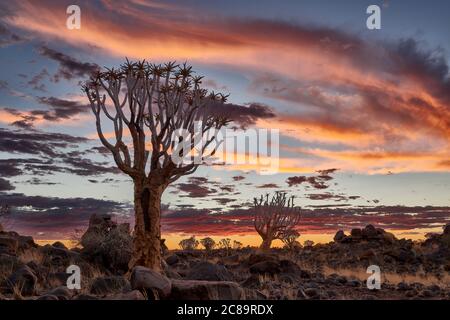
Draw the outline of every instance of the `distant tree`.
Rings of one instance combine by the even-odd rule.
[[[185,65],[179,66],[172,62],[161,65],[150,64],[144,61],[132,62],[127,61],[117,69],[107,69],[103,72],[99,72],[83,85],[83,90],[89,101],[96,120],[97,133],[101,142],[112,154],[118,168],[133,179],[134,187],[134,206],[135,216],[134,245],[130,268],[136,265],[145,266],[161,272],[161,197],[168,185],[185,175],[195,172],[200,163],[191,162],[173,161],[172,155],[181,158],[194,152],[203,159],[214,155],[218,144],[210,146],[215,141],[218,131],[230,121],[222,117],[213,115],[206,106],[213,104],[223,104],[227,97],[221,94],[210,93],[201,87],[201,77],[193,75],[192,67]],[[102,119],[110,120],[115,142],[110,142],[102,126]],[[172,139],[174,135],[181,130],[188,134],[189,138]],[[130,137],[131,144],[125,141],[123,137]],[[198,141],[205,141],[202,145],[198,147]],[[180,148],[174,146],[179,142]]]
[[[286,232],[281,236],[281,240],[286,248],[290,250],[294,250],[296,248],[301,247],[300,241],[296,240],[300,237],[300,233],[298,231],[294,230],[290,230]]]
[[[216,246],[216,245],[215,241],[212,238],[208,237],[207,237],[202,239],[201,238],[200,242],[205,249],[205,250],[210,251]]]
[[[198,247],[199,243],[198,239],[197,241],[194,235],[192,237],[185,239],[184,239],[179,242],[179,246],[184,250],[194,250]]]
[[[274,196],[270,199],[268,194],[259,198],[254,198],[254,228],[261,237],[263,241],[260,247],[263,250],[268,250],[271,246],[272,241],[276,239],[281,239],[283,235],[288,233],[295,229],[300,220],[300,208],[294,206],[294,198],[290,197],[288,198],[284,192],[276,192]]]
[[[241,249],[243,246],[244,245],[240,242],[235,240],[233,242],[233,249]]]
[[[310,240],[306,240],[305,242],[304,240],[304,247],[312,247],[314,245],[314,241]]]
[[[219,247],[223,249],[226,249],[227,251],[231,249],[232,248],[231,243],[231,239],[229,238],[224,238],[219,241]]]

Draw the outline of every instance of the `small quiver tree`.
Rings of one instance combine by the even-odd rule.
[[[287,234],[296,228],[300,220],[300,208],[294,206],[294,198],[290,197],[288,198],[284,192],[277,192],[269,199],[269,195],[263,196],[254,199],[254,227],[263,240],[260,248],[265,251],[270,249],[272,241],[278,239],[282,239],[283,235]]]

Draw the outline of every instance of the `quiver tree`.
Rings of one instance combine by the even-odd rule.
[[[208,237],[201,239],[200,242],[205,249],[207,251],[211,251],[216,245],[215,241],[211,238],[209,237]]]
[[[200,241],[196,240],[195,236],[192,236],[192,237],[185,239],[184,239],[179,242],[179,246],[184,250],[194,250],[198,248],[199,242]]]
[[[263,241],[260,247],[263,250],[268,250],[271,246],[272,241],[278,239],[282,239],[283,235],[288,233],[295,229],[300,220],[300,208],[294,206],[294,196],[288,198],[284,192],[276,192],[274,196],[270,199],[268,194],[254,199],[254,226],[257,232],[261,237]]]
[[[82,87],[87,96],[96,120],[97,133],[102,143],[112,154],[118,168],[132,178],[134,185],[134,198],[135,220],[133,255],[129,266],[142,265],[155,270],[161,270],[160,238],[161,197],[168,185],[183,176],[193,173],[208,157],[213,156],[218,145],[216,138],[218,131],[230,121],[223,117],[210,115],[208,106],[224,104],[227,97],[221,94],[210,93],[200,86],[202,77],[194,76],[191,67],[186,65],[179,66],[172,62],[162,65],[149,64],[144,61],[132,62],[127,61],[118,69],[107,69],[96,74]],[[199,162],[174,161],[194,152],[201,157]],[[109,127],[112,132],[110,138],[104,131],[104,120],[109,120]],[[180,130],[190,135],[176,136]],[[197,145],[200,138],[201,146]]]
[[[296,248],[302,247],[299,241],[297,240],[300,236],[300,233],[294,229],[286,231],[281,237],[281,240],[285,246],[286,249],[293,250]]]

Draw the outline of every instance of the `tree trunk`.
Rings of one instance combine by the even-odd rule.
[[[144,266],[158,272],[161,271],[161,198],[166,186],[164,183],[151,183],[147,185],[139,181],[135,181],[134,192],[135,219],[133,256],[129,264],[130,271],[135,265]]]
[[[268,236],[267,236],[263,238],[263,241],[260,247],[260,249],[264,251],[268,251],[270,249],[272,241],[272,237]]]

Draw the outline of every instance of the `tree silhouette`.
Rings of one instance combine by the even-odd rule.
[[[215,241],[211,238],[209,237],[207,237],[200,240],[201,245],[202,244],[206,251],[211,251],[216,245]]]
[[[184,250],[194,250],[198,248],[199,242],[200,241],[196,240],[195,236],[191,236],[190,238],[184,239],[179,242],[179,246]]]
[[[254,198],[254,227],[263,240],[260,248],[267,251],[270,247],[273,240],[278,239],[282,239],[284,235],[293,231],[300,220],[300,208],[294,206],[294,198],[292,197],[288,198],[284,192],[276,192],[274,196],[270,199],[268,194],[259,198]]]
[[[215,154],[217,146],[211,143],[216,141],[217,131],[229,122],[226,118],[215,116],[208,112],[207,106],[226,103],[226,95],[211,93],[200,87],[202,77],[193,75],[192,67],[185,64],[179,66],[172,62],[161,65],[150,64],[144,61],[131,62],[127,59],[126,63],[122,64],[119,69],[107,69],[92,76],[88,82],[83,85],[83,90],[88,98],[95,117],[98,136],[102,143],[112,154],[118,168],[132,178],[134,185],[134,198],[135,220],[133,257],[129,266],[142,265],[157,271],[161,270],[160,238],[161,197],[168,185],[183,176],[194,172],[204,159]],[[199,154],[202,161],[186,163],[181,161],[174,161],[173,156],[182,157],[193,152]],[[110,142],[102,126],[102,118],[109,120],[113,131],[114,142]],[[180,129],[184,130],[190,136],[173,138]],[[200,147],[197,144],[199,138],[204,141]],[[132,139],[128,145],[126,138]]]

